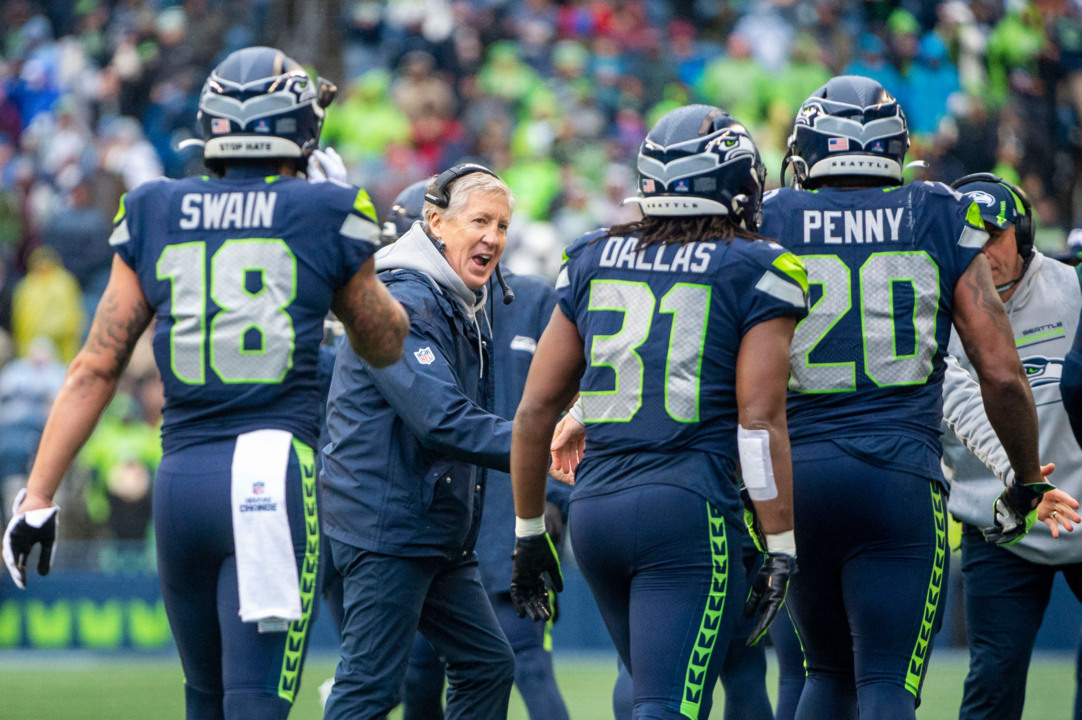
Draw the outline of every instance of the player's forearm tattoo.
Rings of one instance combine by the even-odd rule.
[[[394,302],[386,302],[386,298],[373,290],[362,293],[361,312],[357,314],[357,320],[366,330],[360,339],[365,348],[378,352],[385,352],[389,348],[399,346],[404,338],[400,316],[402,312],[401,306]]]
[[[127,303],[122,303],[114,291],[107,291],[101,300],[84,348],[85,352],[107,360],[109,376],[116,377],[120,375],[127,363],[135,344],[150,321],[152,311],[143,299],[135,307]]]
[[[995,329],[1003,339],[1013,346],[1014,336],[1010,323],[998,295],[995,291],[990,269],[986,263],[980,262],[972,265],[962,276],[963,290],[969,293],[975,307],[979,308],[992,322]],[[965,343],[965,351],[975,367],[982,367],[983,356],[979,344],[971,340]]]

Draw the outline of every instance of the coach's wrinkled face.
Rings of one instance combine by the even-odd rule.
[[[445,245],[444,255],[449,265],[471,290],[478,290],[483,287],[496,267],[506,243],[506,235],[511,216],[510,203],[506,193],[498,191],[476,190],[471,192],[463,208],[453,215],[449,213],[432,212],[429,218],[429,225],[432,237],[441,240]]]

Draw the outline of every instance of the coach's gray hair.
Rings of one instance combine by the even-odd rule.
[[[430,233],[429,218],[432,212],[436,212],[446,219],[453,219],[464,210],[472,193],[500,193],[505,194],[513,214],[516,203],[513,193],[502,179],[484,172],[472,172],[453,181],[449,186],[449,205],[445,208],[441,208],[426,199],[422,208],[422,227],[426,233]],[[437,176],[433,176],[429,181],[430,186]]]

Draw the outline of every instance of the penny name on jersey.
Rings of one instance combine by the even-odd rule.
[[[904,207],[837,211],[805,210],[803,214],[803,238],[805,244],[866,244],[899,241],[899,231]],[[888,238],[885,231],[889,231]]]
[[[183,230],[206,230],[260,228],[271,228],[273,220],[273,215],[277,197],[277,192],[254,191],[250,192],[206,193],[188,193],[183,196],[181,203],[182,218],[179,222],[179,227]]]
[[[643,252],[635,251],[639,240],[635,237],[616,236],[608,238],[602,252],[599,262],[599,267],[647,271],[660,271],[704,273],[709,265],[712,251],[716,248],[716,243],[704,242],[697,242],[677,247],[669,245],[656,246],[656,254],[652,261],[646,259]]]

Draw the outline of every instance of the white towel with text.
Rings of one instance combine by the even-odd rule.
[[[239,614],[244,622],[257,622],[270,617],[293,621],[301,619],[301,605],[297,567],[286,505],[286,477],[293,435],[283,430],[258,430],[238,436],[233,456],[231,497],[240,607]]]

